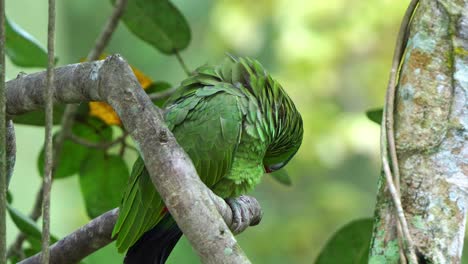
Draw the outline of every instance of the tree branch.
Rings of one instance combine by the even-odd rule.
[[[415,245],[418,259],[422,263],[460,263],[465,230],[468,190],[467,150],[468,126],[466,119],[468,115],[468,54],[468,0],[437,0],[421,0],[411,23],[408,43],[404,54],[396,91],[394,117],[396,156],[400,165],[401,200],[406,216],[410,233]],[[391,250],[398,244],[395,226],[397,222],[387,186],[382,176],[380,183],[376,211],[376,221],[371,245],[370,262],[398,263],[400,257]]]
[[[76,263],[96,251],[112,242],[114,239],[111,238],[112,231],[118,216],[118,207],[101,215],[90,222],[62,239],[50,247],[50,264],[72,263]],[[255,198],[248,196],[242,196],[236,199],[246,211],[245,218],[248,226],[253,226],[259,223],[262,213],[259,204]],[[224,200],[215,195],[211,192],[212,197],[218,211],[222,216],[225,222],[231,227],[233,222],[233,217],[231,209]],[[40,254],[37,254],[20,262],[22,264],[39,264]]]
[[[58,103],[76,103],[90,101],[104,101],[111,105],[118,114],[124,126],[139,148],[141,155],[150,174],[152,182],[163,199],[170,212],[204,263],[250,263],[238,245],[229,229],[218,213],[210,196],[210,191],[200,180],[191,161],[164,124],[160,110],[155,107],[136,79],[127,62],[117,54],[109,57],[105,60],[64,66],[55,69],[55,83],[54,100]],[[7,114],[16,115],[37,109],[45,103],[41,95],[44,88],[45,72],[41,72],[23,76],[7,82]]]

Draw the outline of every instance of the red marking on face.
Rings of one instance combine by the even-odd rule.
[[[161,212],[160,215],[163,215],[167,213],[168,211],[167,207],[164,207]]]
[[[270,173],[273,171],[270,169],[266,166],[264,166],[265,171],[266,173]]]

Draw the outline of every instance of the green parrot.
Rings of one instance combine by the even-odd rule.
[[[230,57],[218,66],[201,66],[190,77],[183,81],[173,96],[166,102],[164,116],[168,127],[172,132],[180,146],[187,152],[193,163],[201,180],[221,198],[232,198],[251,191],[265,173],[273,172],[280,169],[288,163],[298,150],[302,141],[303,132],[302,119],[294,104],[277,81],[272,78],[258,61],[248,58],[238,58]],[[182,234],[167,210],[160,196],[155,189],[141,157],[135,163],[132,170],[129,183],[122,200],[119,216],[114,228],[112,236],[117,236],[116,245],[120,253],[128,250],[124,262],[129,264],[138,263],[164,263]]]

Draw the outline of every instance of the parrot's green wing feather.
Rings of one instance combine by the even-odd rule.
[[[118,233],[117,244],[119,252],[123,252],[136,242],[143,234],[157,224],[162,217],[163,205],[162,200],[154,188],[147,170],[145,169],[143,160],[139,157],[133,168],[131,178],[131,184],[128,188],[128,195],[126,194],[120,208],[120,212],[119,217],[112,234],[114,236]]]
[[[112,237],[113,237],[120,232],[122,224],[128,218],[131,211],[132,204],[137,201],[136,196],[138,189],[138,180],[140,175],[144,169],[144,164],[140,157],[134,164],[129,180],[129,184],[126,190],[122,199],[122,205],[124,204],[128,206],[122,206],[119,209],[119,217],[115,225],[113,230]]]
[[[202,181],[209,187],[214,186],[230,169],[236,148],[240,139],[242,123],[242,115],[238,105],[239,96],[233,96],[234,92],[228,91],[234,87],[220,85],[210,86],[195,90],[187,90],[181,94],[185,100],[177,100],[168,106],[165,118],[168,126],[174,134],[179,144],[189,155]],[[118,234],[117,245],[120,252],[127,250],[133,244],[147,231],[157,224],[163,216],[164,205],[159,195],[156,191],[144,166],[143,160],[139,158],[133,167],[131,181],[120,208],[121,212],[112,235]]]
[[[178,142],[188,154],[193,162],[202,181],[209,187],[214,186],[230,169],[236,148],[239,142],[242,124],[242,114],[239,109],[238,102],[241,98],[232,95],[229,91],[233,87],[225,87],[222,85],[209,86],[198,90],[193,96],[201,99],[197,105],[187,116],[185,120],[174,127],[173,132]],[[171,123],[169,115],[167,122]],[[209,90],[217,91],[212,93]]]

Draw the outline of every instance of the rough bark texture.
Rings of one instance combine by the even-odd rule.
[[[89,222],[89,223],[68,235],[50,247],[50,264],[72,263],[76,263],[87,256],[112,242],[115,238],[111,237],[113,228],[118,217],[118,207],[103,214]],[[260,221],[262,215],[259,204],[255,198],[248,196],[242,196],[236,199],[236,201],[244,211],[243,215],[247,224],[243,226],[243,231],[248,225],[252,226],[256,224]],[[225,222],[231,227],[233,224],[233,216],[231,208],[219,197],[212,193],[218,211],[222,216]],[[19,264],[38,264],[40,261],[40,253],[24,260]]]
[[[118,216],[118,209],[114,209],[109,211],[94,219],[84,226],[57,242],[49,248],[50,250],[50,264],[77,263],[82,259],[92,253],[112,242],[111,235],[113,228]],[[40,254],[37,254],[18,263],[22,264],[40,264]]]
[[[129,66],[120,56],[114,55],[103,61],[99,61],[70,65],[55,69],[54,77],[54,101],[58,103],[77,103],[91,101],[104,101],[110,104],[118,114],[124,126],[137,145],[148,169],[152,180],[170,212],[204,263],[250,263],[238,245],[230,230],[217,211],[209,190],[200,180],[191,161],[183,150],[177,144],[172,134],[165,125],[160,112],[153,104],[140,86]],[[42,94],[45,84],[45,73],[41,72],[22,76],[7,83],[7,115],[16,115],[37,109],[44,105]]]
[[[420,263],[460,263],[465,230],[468,190],[468,31],[468,0],[439,1],[429,0],[421,0],[413,18],[396,94],[396,107],[394,112],[396,145],[400,167],[401,185],[401,198]],[[398,242],[393,204],[388,193],[384,178],[381,176],[376,211],[376,219],[371,246],[370,263],[399,263]]]

